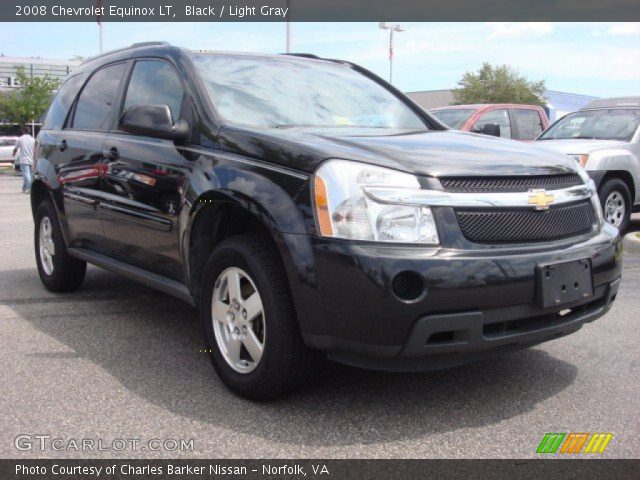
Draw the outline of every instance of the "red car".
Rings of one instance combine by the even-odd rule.
[[[523,141],[532,141],[549,126],[549,121],[546,113],[542,107],[533,105],[509,104],[473,104],[471,105],[458,105],[433,109],[428,111],[439,120],[453,129],[496,136]]]

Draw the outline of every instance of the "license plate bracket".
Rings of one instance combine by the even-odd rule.
[[[574,261],[539,264],[536,268],[536,278],[538,297],[538,303],[543,309],[568,304],[594,296],[593,282],[590,259],[580,259]]]

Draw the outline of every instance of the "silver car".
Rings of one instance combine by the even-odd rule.
[[[2,136],[0,139],[0,163],[10,162],[14,163],[13,150],[14,150],[16,141],[18,137]]]
[[[617,98],[595,100],[579,111],[566,115],[552,125],[536,139],[535,146],[560,152],[571,156],[585,168],[596,184],[606,220],[623,231],[627,228],[632,210],[637,211],[640,207],[640,97],[623,97]]]

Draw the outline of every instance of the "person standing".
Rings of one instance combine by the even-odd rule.
[[[23,133],[16,142],[13,153],[14,157],[18,152],[18,161],[23,179],[23,184],[22,191],[27,194],[30,193],[32,180],[34,159],[35,141],[33,137],[31,136],[29,127],[25,126],[22,131]]]

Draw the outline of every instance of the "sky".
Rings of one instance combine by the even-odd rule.
[[[545,80],[548,89],[604,97],[631,95],[640,95],[640,23],[490,23],[403,23],[404,31],[394,35],[393,84],[404,91],[415,91],[453,88],[465,72],[478,70],[483,62],[509,65],[531,80]],[[193,49],[281,53],[286,49],[285,23],[104,23],[104,49],[109,50],[144,41],[162,40]],[[388,31],[380,29],[377,23],[292,23],[292,51],[353,61],[388,79],[389,72]],[[7,56],[29,56],[67,60],[77,54],[86,57],[97,54],[99,49],[98,25],[94,23],[3,23],[0,27],[0,54]]]

